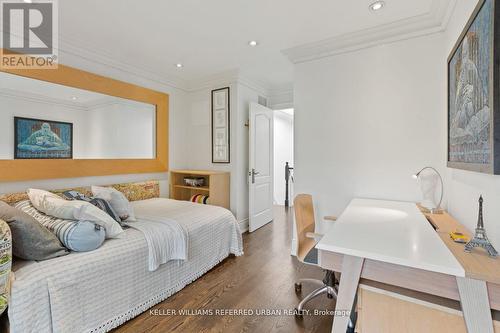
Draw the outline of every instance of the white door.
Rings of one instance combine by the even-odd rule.
[[[273,135],[273,111],[265,107],[255,103],[250,103],[249,122],[249,204],[249,231],[252,232],[273,220]]]

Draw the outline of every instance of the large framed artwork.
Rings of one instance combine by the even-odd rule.
[[[212,91],[212,163],[230,163],[230,90],[229,86],[224,88],[218,89]]]
[[[500,174],[500,117],[499,60],[500,26],[495,19],[500,13],[496,0],[481,0],[459,38],[448,59],[448,167],[493,174]]]
[[[14,159],[72,159],[73,155],[73,123],[68,123],[55,121],[16,117],[14,119],[15,132],[14,147]]]

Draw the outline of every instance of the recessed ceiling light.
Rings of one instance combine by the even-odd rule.
[[[74,101],[75,101],[79,98],[75,96],[74,96],[70,98]]]
[[[26,3],[32,3],[32,0],[22,0]]]
[[[383,1],[378,1],[373,3],[369,5],[370,10],[375,11],[381,10],[385,5],[385,2]]]
[[[251,41],[250,42],[249,40],[248,45],[253,47],[258,45],[258,42],[254,40]]]
[[[183,66],[183,64],[181,63],[177,63],[176,66],[178,68],[182,68]]]

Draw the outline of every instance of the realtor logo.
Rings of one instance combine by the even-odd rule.
[[[57,2],[54,0],[40,0],[28,3],[20,0],[1,0],[1,16],[2,21],[1,60],[0,67],[10,69],[53,69],[57,68],[57,49],[58,35]]]

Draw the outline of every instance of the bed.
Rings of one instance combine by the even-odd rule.
[[[179,222],[189,235],[187,260],[172,260],[151,271],[148,267],[148,246],[143,233],[133,228],[126,229],[122,238],[108,240],[97,250],[84,253],[73,253],[69,255],[41,262],[16,262],[14,266],[15,278],[12,288],[8,312],[12,333],[35,332],[39,333],[78,332],[106,332],[124,323],[175,293],[204,274],[231,254],[238,256],[243,254],[241,234],[237,222],[231,212],[223,208],[161,198],[151,198],[132,202],[138,219],[155,207],[160,207],[169,218]]]

